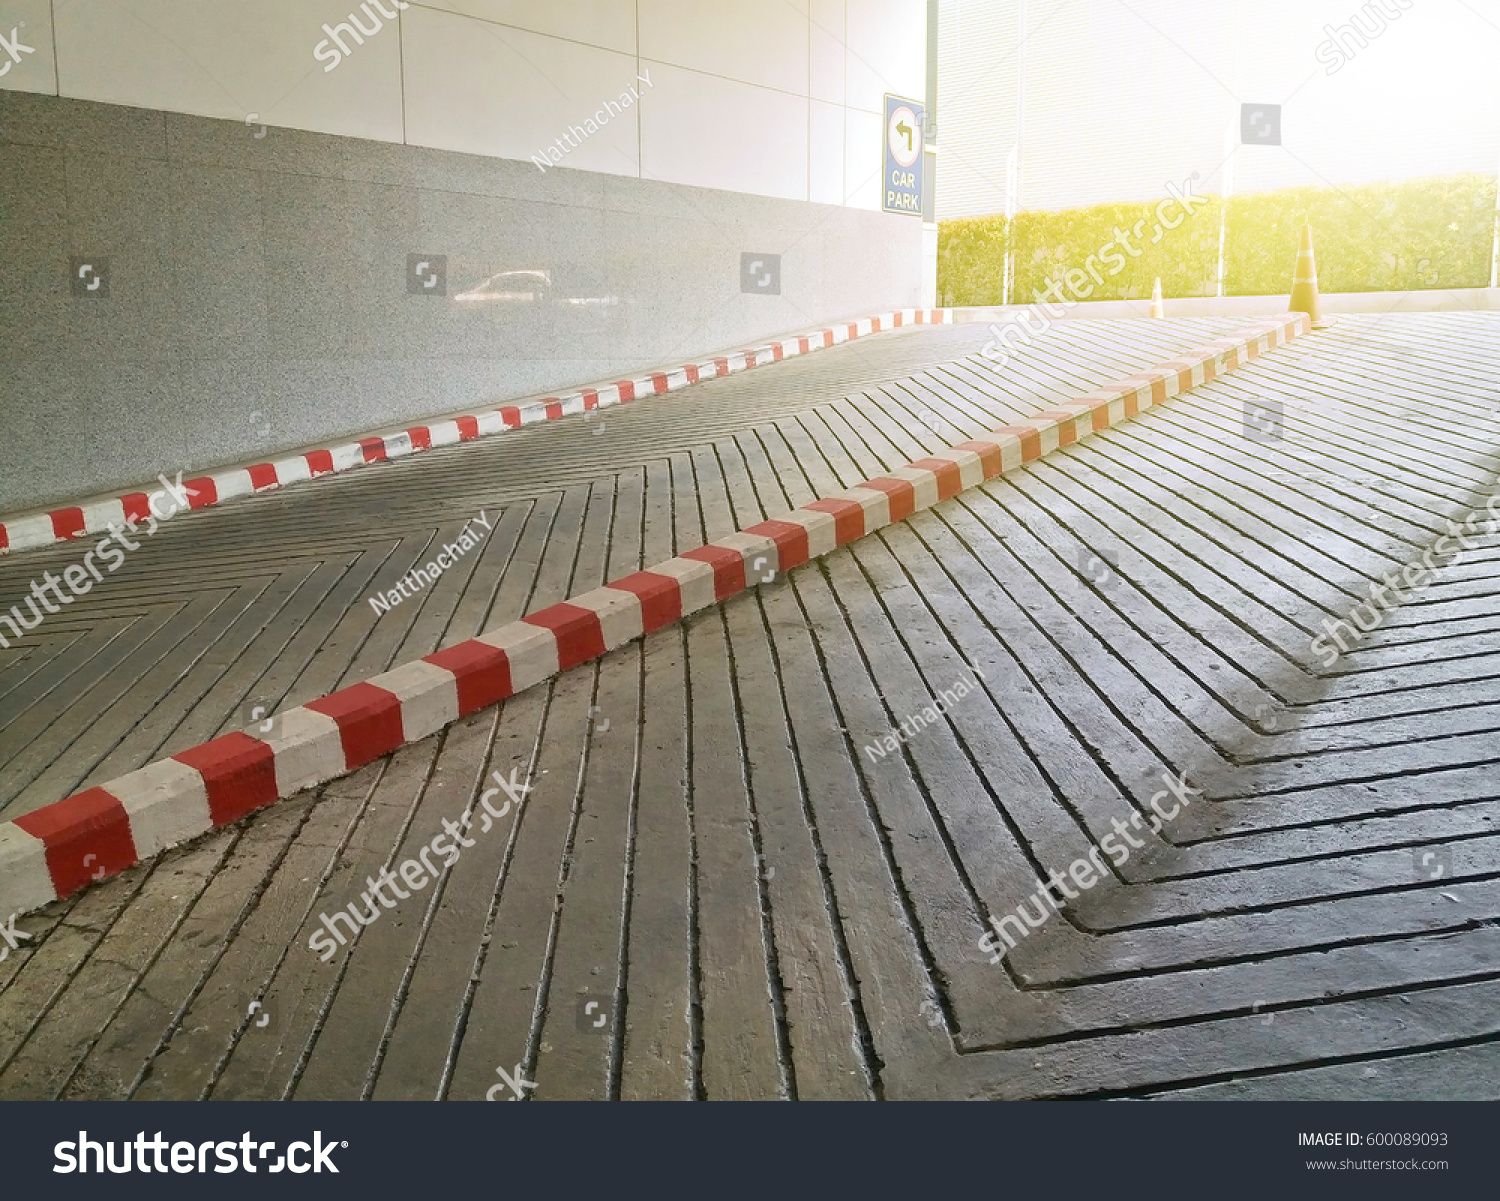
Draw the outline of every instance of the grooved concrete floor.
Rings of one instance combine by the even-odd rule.
[[[1495,1096],[1500,1090],[1500,945],[1493,746],[1499,540],[1487,534],[1329,669],[1308,644],[1385,572],[1411,562],[1495,490],[1500,320],[1484,313],[1346,319],[1182,398],[552,681],[336,781],[20,921],[33,937],[0,966],[0,1095],[11,1097],[481,1097],[519,1062],[539,1097]],[[116,578],[0,662],[0,795],[14,814],[246,722],[248,706],[304,700],[1151,363],[1238,324],[1210,321],[1063,323],[1001,370],[976,357],[982,326],[902,331],[608,414],[603,435],[581,420],[448,450],[185,517],[165,528]],[[534,784],[523,808],[473,840],[441,883],[396,904],[327,964],[306,946],[321,914],[359,900],[366,876],[414,854],[474,802],[490,770],[515,767]],[[976,945],[986,926],[1109,833],[1118,820],[1146,845],[993,965]],[[482,554],[383,618],[363,601],[486,505],[500,516]],[[940,721],[882,757],[867,749],[947,687],[979,681]],[[1147,803],[1168,771],[1206,794],[1155,836]],[[61,547],[0,567],[0,604],[47,564],[74,561]],[[1279,441],[1244,437],[1245,404],[1284,407]]]

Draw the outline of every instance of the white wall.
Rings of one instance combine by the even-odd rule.
[[[393,23],[359,12],[363,27],[383,26],[361,43],[343,34],[350,53],[330,69],[333,48],[314,59],[324,28],[349,21],[355,0],[6,0],[0,21],[36,49],[0,77],[0,87],[124,105],[269,125],[525,160],[587,121],[634,83],[642,97],[563,154],[563,166],[774,197],[878,209],[884,92],[922,100],[925,86],[926,0],[426,0],[408,5]]]

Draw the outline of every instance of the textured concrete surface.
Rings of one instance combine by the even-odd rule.
[[[1493,635],[1500,539],[1487,533],[1329,668],[1311,642],[1386,572],[1414,562],[1495,490],[1500,328],[1488,314],[1352,318],[1144,415],[559,678],[337,781],[19,921],[30,936],[0,967],[0,1095],[15,1097],[483,1097],[519,1061],[539,1097],[1494,1096],[1498,1017]],[[925,422],[976,431],[1202,340],[1212,320],[1061,325],[998,371],[976,356],[982,326],[905,331],[705,386],[706,406],[650,401],[598,435],[580,420],[185,517],[137,555],[111,596],[0,660],[0,775],[14,811],[242,721],[248,703],[309,696],[919,454],[938,440]],[[359,901],[368,876],[413,856],[512,768],[533,786],[523,805],[467,846],[441,883],[397,902],[326,963],[308,948],[322,914]],[[978,945],[987,925],[1103,840],[1121,821],[1144,846],[993,964]],[[379,619],[362,597],[486,505],[501,515],[483,556]],[[979,685],[886,757],[866,750],[964,679]],[[1145,833],[1163,773],[1182,774],[1203,795],[1158,833]],[[1245,404],[1283,406],[1278,440],[1245,437]]]

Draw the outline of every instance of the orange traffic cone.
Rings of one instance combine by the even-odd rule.
[[[1325,319],[1320,312],[1319,295],[1311,228],[1310,224],[1303,225],[1288,311],[1304,313],[1310,317],[1314,329],[1327,328],[1335,323],[1332,319]]]
[[[1164,309],[1160,278],[1156,277],[1154,284],[1149,315],[1152,318],[1164,318]]]

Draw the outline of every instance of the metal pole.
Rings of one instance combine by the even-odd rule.
[[[1497,169],[1496,186],[1496,199],[1492,248],[1492,262],[1489,288],[1494,289],[1500,286],[1500,169]]]
[[[1237,117],[1232,117],[1231,122],[1226,132],[1224,164],[1221,173],[1221,208],[1219,228],[1216,296],[1220,298],[1224,296],[1225,261],[1225,247],[1228,205],[1233,189],[1233,157],[1236,147],[1235,141]]]
[[[1027,0],[1020,0],[1018,8],[1018,75],[1015,140],[1007,162],[1006,195],[1007,243],[1002,299],[1002,305],[1009,305],[1012,285],[1015,277],[1014,264],[1014,219],[1017,212],[1025,118],[1025,76]]]
[[[1015,191],[1017,182],[1016,167],[1019,145],[1013,145],[1007,156],[1006,169],[1006,190],[1005,215],[1007,223],[1006,230],[1006,245],[1002,294],[1002,304],[1008,304],[1011,290],[1014,246]]]

